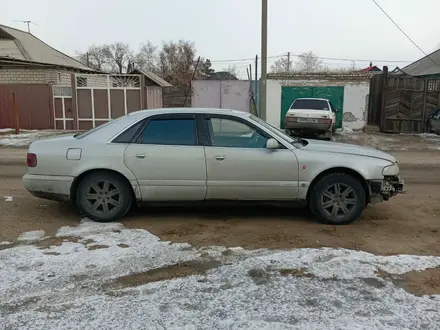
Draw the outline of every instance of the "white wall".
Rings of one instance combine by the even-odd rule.
[[[282,86],[279,80],[267,80],[266,89],[266,121],[270,124],[278,128],[280,127],[281,105],[281,88]]]
[[[369,89],[370,81],[336,81],[314,80],[292,80],[288,81],[280,80],[267,80],[267,112],[266,121],[272,125],[280,128],[281,102],[281,90],[282,86],[296,86],[301,87],[312,86],[316,87],[321,86],[344,86],[344,97],[343,112],[344,110],[343,124],[353,129],[361,129],[365,126],[367,117]]]
[[[344,89],[344,102],[343,106],[344,108],[343,124],[346,125],[352,129],[358,130],[363,128],[366,124],[366,122],[368,115],[368,104],[369,86],[369,82],[363,82],[355,84],[351,83],[346,85]]]

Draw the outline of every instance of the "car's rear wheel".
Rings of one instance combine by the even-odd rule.
[[[117,174],[108,172],[92,172],[84,177],[79,183],[76,195],[77,204],[80,210],[88,217],[95,221],[102,222],[108,222],[117,220],[124,216],[129,210],[132,204],[132,193],[128,183],[124,178]]]
[[[327,224],[338,225],[343,225],[348,224],[356,220],[361,216],[366,204],[366,193],[360,181],[351,175],[343,173],[333,173],[325,176],[314,186],[309,199],[309,206],[312,212],[320,222]]]

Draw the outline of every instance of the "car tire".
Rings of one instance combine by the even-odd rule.
[[[84,177],[79,183],[76,195],[76,203],[82,213],[91,219],[98,222],[109,222],[118,220],[124,216],[130,209],[133,202],[132,191],[127,181],[122,176],[115,173],[105,172],[92,172]]]
[[[360,217],[366,205],[366,194],[361,182],[351,175],[344,173],[332,173],[321,178],[312,189],[308,203],[311,211],[321,223],[335,225],[345,225],[351,223]]]

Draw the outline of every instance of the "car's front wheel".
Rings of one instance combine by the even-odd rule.
[[[312,212],[320,222],[327,224],[340,225],[348,224],[356,220],[361,216],[366,204],[366,193],[360,181],[351,175],[344,173],[332,173],[323,177],[312,189],[308,203]]]
[[[108,222],[117,220],[124,216],[130,209],[132,202],[132,193],[128,183],[124,178],[117,174],[109,172],[92,172],[84,177],[79,183],[76,195],[76,201],[80,210],[85,215],[95,221],[102,222]]]

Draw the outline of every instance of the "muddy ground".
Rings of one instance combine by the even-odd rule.
[[[440,178],[437,167],[428,164],[426,168],[416,167],[409,167],[402,169],[402,176],[406,178],[407,194],[398,196],[383,204],[368,206],[360,220],[350,225],[341,227],[323,225],[315,222],[307,210],[301,207],[284,208],[266,207],[237,207],[195,208],[167,207],[143,208],[132,211],[123,222],[129,228],[144,228],[163,239],[175,242],[187,242],[195,246],[204,246],[219,245],[230,247],[241,246],[247,248],[292,248],[315,247],[339,247],[370,252],[383,255],[400,254],[440,255]],[[79,224],[80,216],[73,207],[32,197],[22,187],[20,178],[15,175],[21,170],[14,166],[2,166],[0,170],[1,175],[0,186],[0,241],[15,241],[18,236],[24,232],[43,229],[51,237],[62,225],[74,226]],[[14,175],[7,175],[7,171],[12,171]]]

